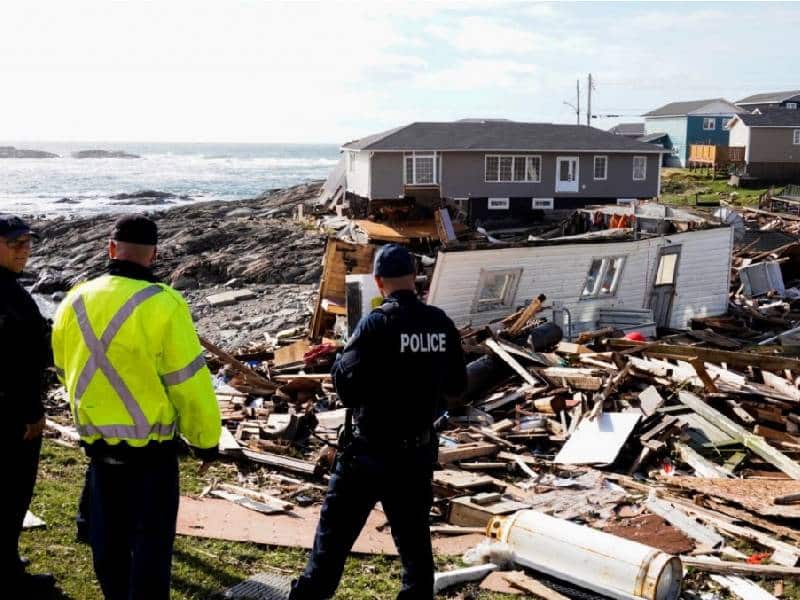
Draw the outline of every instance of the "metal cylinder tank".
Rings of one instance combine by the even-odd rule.
[[[510,546],[514,552],[517,563],[608,596],[621,599],[676,600],[680,597],[683,569],[680,559],[654,548],[532,510],[524,510],[507,517],[496,517],[487,525],[487,535]]]

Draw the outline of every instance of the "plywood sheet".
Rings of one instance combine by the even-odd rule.
[[[413,239],[438,239],[438,235],[435,221],[431,219],[424,221],[407,221],[389,224],[365,220],[355,220],[356,225],[366,232],[370,240],[383,241],[399,243],[408,243]],[[465,229],[464,224],[454,224],[453,227],[456,234]]]
[[[717,497],[742,506],[747,509],[763,515],[791,518],[800,518],[800,505],[774,505],[774,497],[800,493],[800,481],[785,479],[774,479],[770,480],[758,479],[715,479],[688,477],[672,477],[667,481],[672,484],[710,496]]]
[[[189,536],[256,543],[278,546],[311,549],[319,516],[320,506],[299,507],[291,514],[266,515],[252,511],[228,501],[208,498],[199,499],[183,496],[181,500],[178,517],[177,534]],[[354,554],[383,554],[393,556],[397,554],[384,514],[377,509],[372,511],[353,549]],[[460,555],[486,538],[479,534],[440,537],[433,541],[434,551],[438,554],[448,556]]]

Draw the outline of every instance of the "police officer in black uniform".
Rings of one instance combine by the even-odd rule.
[[[12,598],[50,598],[54,583],[52,575],[29,575],[17,550],[24,518],[30,504],[37,475],[42,433],[45,417],[42,401],[45,369],[52,364],[49,336],[49,327],[31,296],[17,281],[31,254],[33,233],[27,224],[16,216],[0,214],[0,403],[3,413],[4,430],[0,438],[0,452],[8,459],[4,462],[3,479],[7,489],[6,499],[8,503],[0,513],[0,571],[3,575],[3,586],[10,586]]]
[[[432,474],[438,442],[433,423],[444,412],[446,396],[460,396],[466,387],[466,369],[459,333],[444,311],[419,301],[415,292],[415,263],[411,254],[401,246],[390,244],[382,247],[375,259],[374,276],[384,298],[383,304],[360,321],[331,373],[340,399],[354,413],[352,438],[341,451],[320,516],[313,549],[304,574],[292,584],[291,600],[319,600],[332,597],[339,583],[347,556],[377,500],[381,502],[403,565],[404,574],[398,599],[433,599],[433,560],[428,516],[432,505]]]

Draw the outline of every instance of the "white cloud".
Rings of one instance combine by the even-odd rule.
[[[512,25],[502,23],[493,18],[481,17],[466,17],[444,25],[429,26],[428,32],[465,53],[475,53],[491,55],[508,54],[524,54],[532,52],[541,47],[543,40],[539,35]]]
[[[471,59],[462,61],[452,66],[440,69],[422,73],[413,81],[414,85],[434,91],[477,91],[489,88],[520,89],[534,89],[538,67],[533,64],[507,60],[479,59]]]

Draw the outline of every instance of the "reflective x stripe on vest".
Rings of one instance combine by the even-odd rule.
[[[87,436],[97,434],[108,437],[135,439],[145,439],[152,433],[164,436],[174,433],[175,423],[150,425],[141,408],[122,378],[111,364],[106,354],[111,342],[126,321],[137,307],[151,297],[163,291],[159,285],[153,285],[139,291],[126,301],[110,321],[100,339],[97,338],[90,324],[83,297],[79,296],[71,305],[76,314],[79,328],[90,353],[89,357],[78,379],[75,391],[75,405],[76,409],[97,370],[102,372],[121,399],[135,425],[78,425],[79,433]]]

